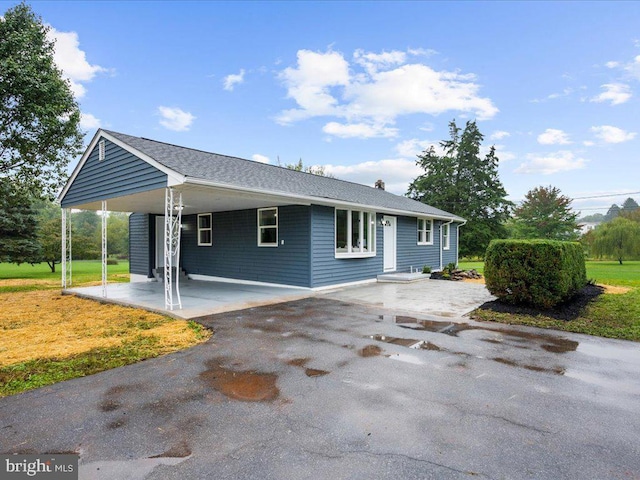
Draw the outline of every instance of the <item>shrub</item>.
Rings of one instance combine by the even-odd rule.
[[[113,258],[108,258],[106,262],[107,265],[118,265],[118,260]]]
[[[583,248],[579,243],[547,240],[493,240],[488,247],[485,256],[485,280],[488,290],[502,301],[514,304],[522,304],[540,308],[550,308],[570,298],[587,284],[586,271]]]
[[[422,273],[425,274],[430,274],[432,271],[430,266],[426,265],[424,267],[423,265]]]

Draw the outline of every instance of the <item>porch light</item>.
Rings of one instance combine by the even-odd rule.
[[[381,219],[380,221],[380,225],[384,227],[385,226],[391,226],[391,222],[388,220]]]

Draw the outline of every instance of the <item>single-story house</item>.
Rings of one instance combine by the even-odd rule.
[[[130,270],[132,282],[154,279],[154,271],[167,265],[165,232],[167,212],[178,211],[180,218],[178,232],[178,258],[173,259],[188,276],[195,279],[224,279],[317,288],[371,280],[386,272],[407,272],[427,266],[437,269],[458,259],[458,233],[464,218],[386,191],[380,181],[377,188],[229,156],[206,152],[101,129],[96,133],[59,197],[62,209],[86,209],[130,212]],[[167,192],[172,192],[182,198],[167,209]]]

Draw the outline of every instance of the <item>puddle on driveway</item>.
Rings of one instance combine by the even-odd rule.
[[[413,317],[390,315],[379,315],[380,319],[393,322],[402,328],[445,334],[456,338],[460,332],[471,330],[479,330],[495,336],[480,339],[488,343],[501,344],[507,343],[517,348],[529,349],[539,347],[546,351],[554,353],[566,353],[577,349],[579,342],[551,335],[505,329],[501,328],[491,329],[467,324],[429,320],[418,320]]]
[[[419,348],[423,342],[419,340],[413,339],[394,337],[387,336],[383,335],[374,335],[369,338],[387,343],[392,344],[403,346],[410,348]]]
[[[220,365],[221,360],[213,360],[207,362],[207,370],[201,372],[199,376],[205,383],[226,396],[237,400],[251,402],[272,401],[279,397],[279,390],[276,385],[277,377],[275,374],[252,371],[236,371],[228,369]]]
[[[383,349],[376,345],[368,345],[357,351],[359,352],[357,353],[362,357],[372,357],[381,355]]]
[[[297,367],[304,367],[312,359],[308,358],[295,358],[285,362],[289,365]],[[328,374],[331,372],[323,370],[310,368],[305,368],[305,374],[309,377],[314,377],[323,376]]]
[[[542,367],[534,365],[523,364],[504,358],[499,357],[495,357],[490,360],[492,360],[505,365],[522,368],[533,371],[551,373],[559,375],[564,375],[565,369],[558,366],[551,368]]]

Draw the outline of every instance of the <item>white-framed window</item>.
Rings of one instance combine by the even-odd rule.
[[[433,220],[431,219],[417,218],[417,245],[433,245]]]
[[[273,247],[277,247],[278,243],[278,207],[268,208],[258,209],[257,213],[258,217],[258,246]]]
[[[449,250],[450,248],[450,224],[446,223],[442,223],[442,232],[443,250]]]
[[[197,224],[198,246],[212,246],[212,216],[211,212],[206,214],[197,214]]]
[[[100,140],[98,144],[99,157],[98,161],[104,161],[105,159],[105,142],[104,140]]]
[[[335,254],[336,258],[370,257],[375,256],[376,238],[376,226],[375,221],[376,217],[375,213],[371,212],[355,210],[335,209]]]

